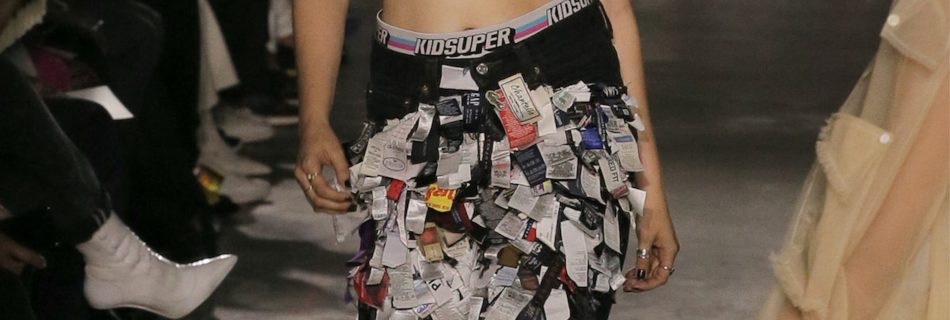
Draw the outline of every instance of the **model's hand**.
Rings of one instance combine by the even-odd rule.
[[[636,267],[626,273],[627,280],[624,285],[624,290],[628,292],[632,291],[639,292],[654,289],[666,283],[673,272],[675,258],[679,250],[679,244],[667,209],[647,209],[637,225],[638,249],[648,249],[648,255],[645,260],[640,256],[636,257]]]
[[[8,270],[18,275],[22,272],[23,268],[28,265],[38,269],[42,269],[46,267],[46,261],[44,257],[12,240],[2,233],[0,233],[0,267]]]
[[[349,168],[340,144],[332,129],[327,122],[318,122],[301,126],[300,134],[301,142],[299,149],[297,166],[295,170],[295,175],[308,200],[315,211],[322,211],[330,213],[346,213],[350,206],[349,194],[343,186],[348,180]],[[337,186],[331,186],[321,174],[323,166],[331,166],[334,170],[337,182]]]

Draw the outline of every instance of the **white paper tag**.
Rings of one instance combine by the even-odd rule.
[[[424,200],[413,198],[408,201],[408,207],[406,211],[406,228],[407,230],[416,234],[423,234],[426,216],[428,208]]]
[[[508,204],[509,208],[515,209],[523,213],[530,213],[533,209],[538,201],[538,197],[534,195],[530,187],[522,186],[517,186],[516,190],[509,200]]]
[[[534,123],[541,119],[541,115],[536,103],[533,101],[532,94],[521,74],[517,74],[499,81],[499,86],[507,99],[508,103],[513,114],[521,124]]]
[[[387,236],[383,250],[383,254],[382,261],[384,266],[391,268],[399,267],[406,264],[408,249],[404,243],[400,239],[398,231],[394,230],[387,230]]]
[[[627,200],[631,203],[632,209],[636,214],[642,216],[644,212],[645,201],[647,196],[646,191],[641,190],[636,188],[628,187],[628,191]],[[633,217],[631,215],[631,221],[634,221]]]
[[[537,223],[535,227],[536,233],[536,238],[542,243],[546,245],[550,248],[556,250],[555,243],[558,227],[557,216],[553,215],[542,219]]]
[[[533,210],[528,213],[528,216],[535,220],[535,221],[539,221],[545,218],[553,216],[557,214],[559,208],[559,204],[553,194],[547,194],[539,197],[538,198],[534,206]]]
[[[442,279],[437,279],[426,282],[429,290],[435,298],[436,304],[441,306],[452,299],[452,291],[447,284],[445,284]]]
[[[608,204],[604,215],[603,226],[603,236],[605,244],[610,248],[616,252],[620,253],[620,234],[619,227],[620,227],[618,218],[613,206]]]
[[[377,176],[382,163],[382,157],[383,151],[386,141],[384,136],[377,136],[370,139],[367,145],[360,171],[360,174],[366,176]]]
[[[478,320],[480,315],[482,306],[483,304],[484,298],[480,297],[473,297],[475,296],[469,298],[468,303],[469,308],[468,315],[468,320]]]
[[[387,270],[390,280],[389,294],[393,299],[392,303],[395,308],[400,309],[407,309],[414,308],[419,305],[416,300],[416,295],[412,275],[412,269],[408,264],[404,264],[397,268],[391,268]]]
[[[65,93],[65,95],[72,97],[91,101],[96,103],[103,107],[111,117],[114,120],[121,120],[130,119],[134,117],[133,115],[115,95],[111,89],[107,86],[97,86],[90,88],[78,90]]]
[[[545,316],[546,320],[566,320],[570,319],[570,311],[567,298],[567,295],[565,291],[561,289],[552,289],[547,300],[545,301],[544,308]]]
[[[495,301],[486,314],[485,320],[510,320],[517,316],[530,301],[532,297],[531,294],[523,293],[513,288],[506,288]]]
[[[624,172],[619,169],[619,164],[610,157],[606,156],[601,156],[598,162],[605,187],[608,191],[615,199],[623,197],[628,193],[626,184],[624,183],[626,180],[626,176]]]
[[[588,273],[588,258],[587,247],[584,233],[575,226],[573,222],[569,221],[561,221],[560,228],[566,261],[566,268],[569,278],[575,282],[580,287],[587,287]]]
[[[600,183],[600,179],[598,175],[584,167],[581,167],[580,182],[583,191],[586,196],[596,200],[603,205],[605,203],[601,195]]]
[[[524,223],[517,215],[509,212],[504,217],[498,224],[494,230],[499,234],[507,238],[512,240],[520,238],[520,231],[522,230]]]
[[[440,88],[471,91],[478,91],[479,89],[473,78],[471,76],[470,70],[453,66],[443,65],[441,75]]]
[[[623,169],[628,172],[639,172],[644,170],[639,154],[637,142],[634,137],[624,125],[623,133],[608,132],[608,136],[610,140],[610,145],[614,155],[619,161]]]

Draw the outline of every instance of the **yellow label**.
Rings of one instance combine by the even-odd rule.
[[[456,189],[445,189],[439,188],[437,184],[431,184],[426,193],[426,203],[428,207],[440,212],[448,212],[451,210],[454,199],[456,193]]]

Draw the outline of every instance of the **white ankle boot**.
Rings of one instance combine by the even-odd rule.
[[[230,271],[238,258],[230,254],[185,265],[181,265],[167,260],[149,248],[113,214],[90,240],[76,246],[86,259],[86,276],[84,292],[91,306],[97,309],[109,309],[123,307],[143,309],[168,318],[181,318],[191,312],[207,299]]]

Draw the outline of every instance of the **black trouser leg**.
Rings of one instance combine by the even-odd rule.
[[[24,212],[45,206],[53,212],[52,223],[62,241],[72,244],[86,242],[110,214],[108,199],[88,161],[65,135],[29,83],[16,68],[5,61],[0,61],[0,79],[5,79],[0,85],[0,202],[12,212]]]

